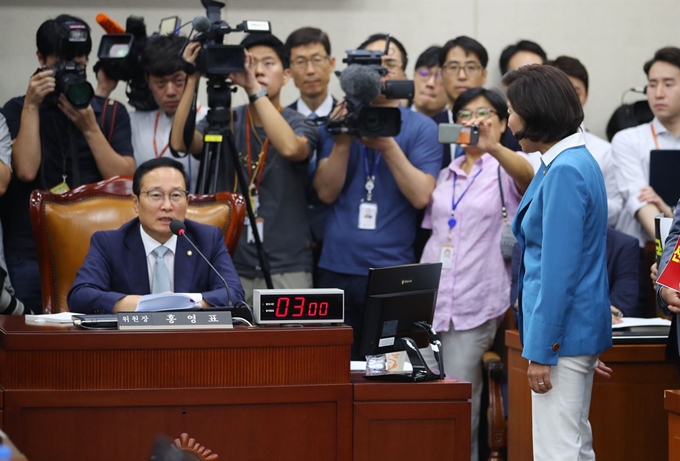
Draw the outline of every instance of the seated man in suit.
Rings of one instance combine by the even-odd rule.
[[[187,235],[229,284],[232,302],[244,300],[244,292],[224,242],[224,236],[218,228],[184,220],[187,209],[187,177],[183,165],[174,159],[161,157],[147,161],[138,167],[133,178],[133,207],[139,216],[117,230],[96,232],[92,237],[88,254],[68,295],[68,304],[71,311],[84,313],[134,311],[141,296],[146,294],[168,292],[199,292],[203,295],[202,306],[226,306],[229,299],[224,284],[184,239],[178,239],[170,229],[171,220],[177,219],[185,222]]]

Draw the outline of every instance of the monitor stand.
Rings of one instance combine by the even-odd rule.
[[[407,337],[397,338],[395,344],[395,350],[406,350],[412,369],[411,373],[405,372],[389,373],[373,375],[365,375],[364,378],[377,381],[398,382],[419,382],[432,381],[444,379],[443,358],[441,348],[441,344],[436,333],[430,328],[423,328],[427,331],[430,341],[430,345],[435,347],[435,356],[439,364],[440,373],[436,373],[428,366],[414,340]]]

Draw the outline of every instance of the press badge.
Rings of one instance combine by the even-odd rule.
[[[255,220],[259,236],[262,243],[264,242],[264,236],[263,232],[264,222],[263,218],[255,218]],[[254,235],[253,234],[249,218],[245,222],[247,226],[247,244],[255,243]]]
[[[359,211],[358,228],[364,230],[375,230],[377,221],[377,214],[378,208],[376,203],[368,202],[364,202],[360,204]]]
[[[442,264],[442,269],[447,269],[447,270],[452,268],[453,257],[453,253],[454,247],[450,244],[443,244],[440,253],[440,261]]]

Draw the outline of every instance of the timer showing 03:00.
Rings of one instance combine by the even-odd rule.
[[[344,319],[344,291],[337,289],[276,289],[272,290],[258,289],[253,292],[255,322],[259,324],[278,324],[295,323],[299,324],[310,323],[342,323]]]

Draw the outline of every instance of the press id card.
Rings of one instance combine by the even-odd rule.
[[[450,244],[443,244],[440,253],[440,261],[442,264],[442,269],[448,270],[452,268],[453,256],[454,247]]]
[[[368,202],[364,202],[360,204],[359,211],[358,228],[365,230],[376,230],[377,216],[378,208],[376,203]]]
[[[262,244],[264,241],[264,235],[263,231],[264,227],[264,219],[259,217],[255,219],[258,233]],[[247,229],[247,244],[255,244],[254,234],[253,236],[252,226],[250,224],[250,220],[246,219],[245,221]]]

